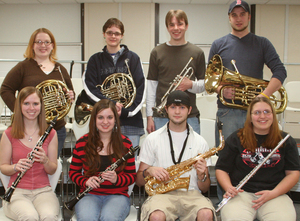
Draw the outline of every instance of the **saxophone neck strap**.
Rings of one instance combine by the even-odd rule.
[[[168,121],[167,127],[168,137],[169,135],[170,146],[172,159],[174,164],[176,164],[180,163],[185,149],[186,147],[187,142],[190,131],[189,130],[189,126],[187,123],[187,135],[182,148],[181,151],[178,161],[176,163],[174,151],[172,138],[169,128],[169,123]]]

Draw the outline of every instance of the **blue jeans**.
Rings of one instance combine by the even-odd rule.
[[[191,118],[189,118],[188,117],[187,122],[193,129],[193,130],[199,134],[200,134],[200,125],[199,118],[195,117]],[[170,119],[166,118],[155,117],[153,118],[155,126],[155,130],[157,130],[165,125],[169,120]]]
[[[77,221],[124,221],[128,215],[130,211],[130,198],[123,195],[100,195],[88,194],[82,198],[75,206],[75,212],[77,217]]]
[[[240,128],[243,128],[246,119],[247,111],[245,110],[236,109],[228,108],[219,108],[216,115],[217,119],[223,123],[222,132],[223,135],[225,140],[234,132]],[[223,197],[223,191],[221,187],[217,181],[217,193],[219,201],[221,201]],[[215,139],[216,147],[219,146],[219,133],[217,125],[217,121],[216,119],[215,134]]]
[[[60,128],[62,129],[57,130],[58,144],[58,157],[59,157],[63,147],[64,147],[64,143],[66,138],[66,128],[64,127]]]

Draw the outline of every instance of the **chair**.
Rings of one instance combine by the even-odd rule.
[[[57,162],[57,167],[56,172],[52,175],[48,175],[50,184],[53,191],[55,191],[56,187],[60,177],[61,177],[62,169],[62,165],[60,161],[58,159]],[[0,171],[0,177],[4,188],[5,188],[6,191],[9,183],[10,177],[11,176],[7,176],[3,174]],[[3,209],[3,207],[1,207],[0,210],[0,220],[3,221],[10,221],[13,220],[5,216]],[[63,214],[62,207],[58,216],[58,220],[64,220],[63,218]]]
[[[211,148],[215,147],[215,120],[210,119],[200,118],[201,135],[207,142],[209,146],[209,148]],[[211,185],[214,186],[216,185],[215,166],[218,156],[214,155],[212,157],[211,155],[212,165],[208,168],[209,170],[211,182]],[[210,196],[210,190],[208,193],[208,196]]]
[[[196,101],[196,105],[200,112],[200,114],[201,118],[212,119],[216,119],[217,105],[217,98],[216,94],[210,95],[197,94]]]
[[[1,116],[5,106],[5,104],[1,97],[0,98],[0,118]],[[1,123],[0,124],[0,133],[3,133],[7,128],[7,126],[5,124]]]
[[[72,127],[76,140],[77,140],[82,136],[87,133],[88,133],[89,129],[89,127],[90,117],[84,125],[80,125],[75,122],[74,122]]]
[[[203,118],[200,118],[200,127],[201,135],[207,142],[209,146],[209,148],[211,148],[215,146],[215,120]]]
[[[283,118],[282,125],[284,129],[286,123],[295,123],[299,124],[300,123],[300,119],[295,119],[295,115],[293,115],[292,117],[288,117],[293,120],[290,121],[285,118],[287,118],[286,113],[287,111],[291,112],[300,113],[300,108],[293,107],[292,108],[291,103],[295,104],[296,103],[300,103],[300,97],[298,92],[297,92],[300,87],[300,81],[289,81],[285,86],[286,91],[288,96],[288,104],[286,109],[283,113]]]
[[[83,87],[82,80],[81,78],[71,78],[72,83],[75,95],[75,99],[74,97],[75,102],[72,105],[69,112],[66,117],[66,123],[65,127],[67,130],[72,132],[73,131],[74,115],[74,111],[75,103],[77,99],[78,95],[82,91]],[[72,135],[71,138],[71,151],[72,153],[73,144]]]

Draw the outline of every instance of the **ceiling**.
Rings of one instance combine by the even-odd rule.
[[[179,4],[229,4],[233,1],[231,0],[0,0],[0,5],[3,4],[69,4],[76,3],[74,4],[85,3],[159,3],[163,3],[172,4],[170,3]],[[250,4],[281,4],[296,5],[300,5],[300,0],[248,0],[246,1]]]

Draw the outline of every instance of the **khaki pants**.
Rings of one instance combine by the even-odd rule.
[[[141,220],[145,221],[149,219],[150,214],[156,210],[159,210],[164,212],[166,216],[166,221],[173,221],[178,218],[182,221],[191,221],[196,220],[197,212],[201,209],[207,208],[212,210],[216,220],[215,210],[212,203],[209,199],[205,197],[197,190],[184,191],[180,190],[175,190],[170,192],[162,194],[158,194],[148,198],[143,204],[142,209]]]
[[[59,209],[59,203],[57,198],[51,187],[47,186],[39,189],[31,190],[16,188],[11,198],[10,202],[3,201],[3,206],[5,215],[10,218],[14,220],[34,220],[53,221],[58,219]]]
[[[257,210],[251,207],[255,204],[252,201],[257,199],[261,196],[257,196],[253,193],[245,192],[246,191],[238,193],[238,195],[228,201],[226,205],[221,209],[221,221],[231,221],[235,220],[242,221],[252,221],[256,218],[262,221],[296,221],[296,212],[292,200],[285,194],[277,197],[265,203]]]

